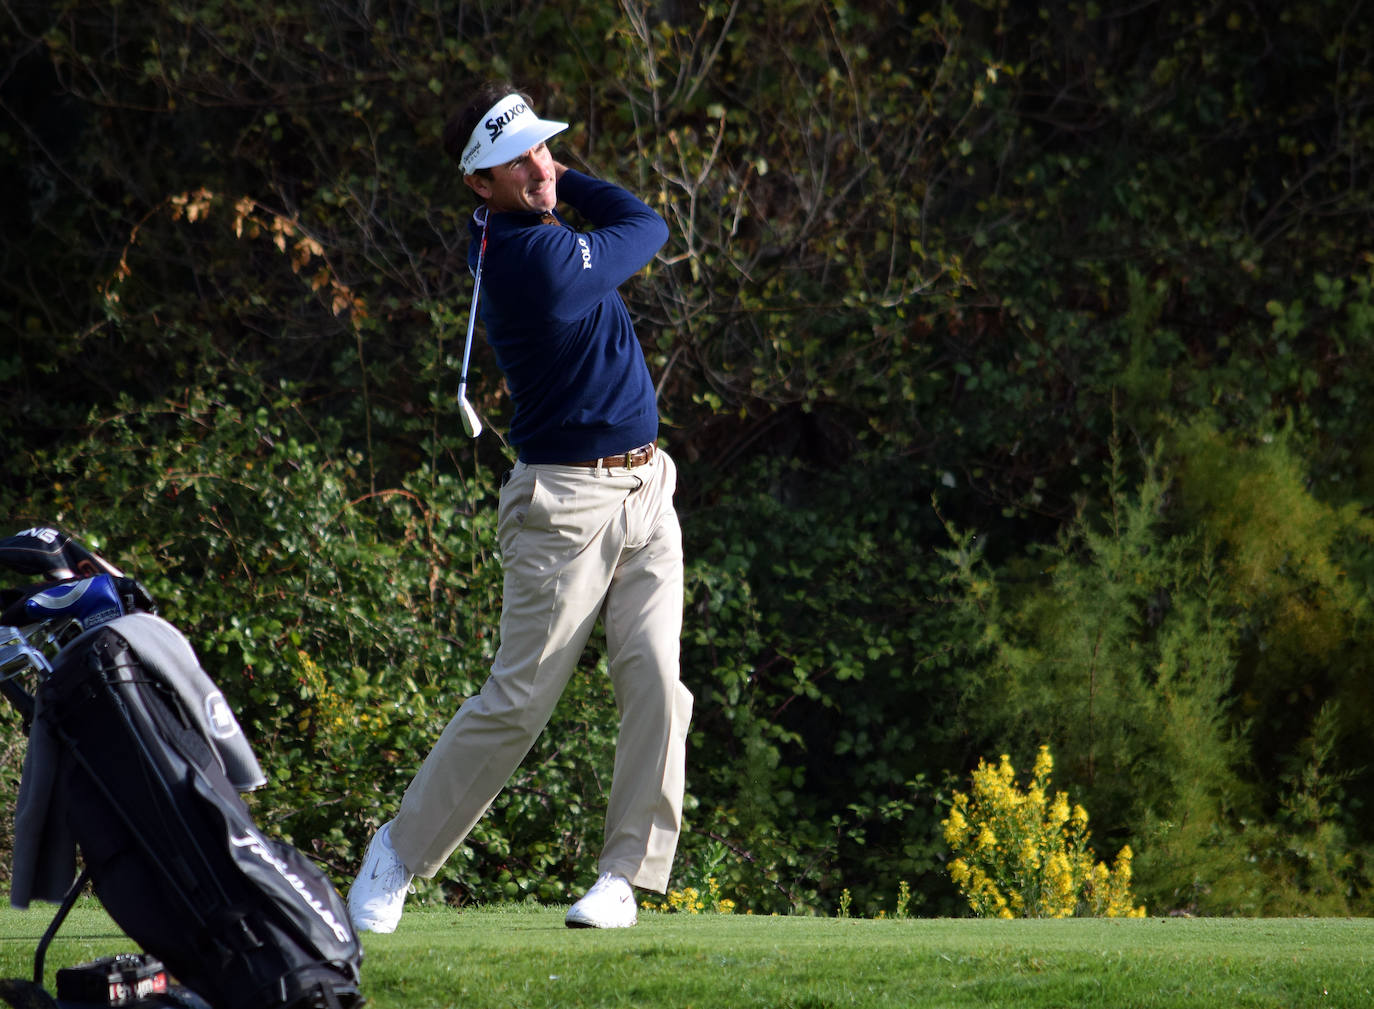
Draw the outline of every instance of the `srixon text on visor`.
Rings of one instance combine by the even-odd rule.
[[[493,142],[501,135],[505,126],[528,111],[528,107],[523,103],[519,103],[501,115],[487,120],[484,124],[490,133],[489,142]]]

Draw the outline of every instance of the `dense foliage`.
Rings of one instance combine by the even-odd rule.
[[[492,512],[508,445],[463,439],[453,399],[470,286],[464,262],[469,195],[439,149],[442,121],[474,78],[508,76],[533,93],[545,114],[572,122],[558,155],[643,194],[671,223],[670,244],[625,290],[661,394],[664,443],[678,460],[689,561],[684,676],[697,698],[679,886],[714,887],[744,910],[888,908],[905,880],[913,913],[957,912],[940,823],[980,758],[1056,753],[1058,782],[1089,810],[1104,857],[1131,845],[1135,894],[1155,912],[1369,913],[1374,746],[1362,722],[1374,695],[1368,637],[1374,564],[1374,242],[1374,11],[1324,0],[1264,11],[1251,5],[947,0],[431,4],[204,0],[165,5],[17,1],[0,14],[0,334],[0,513],[13,528],[57,521],[145,579],[235,705],[273,779],[254,801],[263,820],[348,879],[368,836],[491,657],[501,591]],[[560,898],[591,874],[614,742],[609,691],[593,649],[553,723],[493,811],[429,889],[445,899]],[[478,345],[469,396],[499,433],[508,409],[490,353]],[[9,796],[20,746],[4,755]]]

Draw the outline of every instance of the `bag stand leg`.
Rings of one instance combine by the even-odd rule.
[[[88,868],[84,868],[65,896],[54,919],[40,941],[35,953],[33,978],[34,984],[41,987],[43,983],[46,952],[61,925],[89,880],[90,876]]]

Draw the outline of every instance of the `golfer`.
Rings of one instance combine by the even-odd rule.
[[[443,144],[481,203],[471,222],[470,269],[485,237],[479,312],[514,405],[509,438],[519,453],[500,490],[498,535],[505,576],[498,651],[483,689],[461,706],[414,777],[393,820],[378,829],[348,896],[349,912],[358,931],[391,932],[397,927],[412,876],[432,877],[488,809],[548,721],[597,620],[601,616],[620,725],[597,880],[566,916],[568,927],[622,928],[637,923],[634,887],[665,892],[681,826],[685,745],[693,698],[678,680],[683,581],[681,534],[673,503],[675,465],[657,443],[655,390],[619,286],[648,264],[668,236],[662,217],[626,191],[555,162],[545,142],[568,125],[539,119],[529,98],[507,85],[484,85],[446,125]],[[577,231],[556,209],[561,202],[574,209],[593,229]]]

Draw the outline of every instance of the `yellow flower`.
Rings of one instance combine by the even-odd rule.
[[[1086,829],[1088,820],[1088,814],[1082,805],[1075,804],[1073,808],[1072,817],[1073,826],[1077,829],[1081,831]]]
[[[973,774],[970,794],[955,792],[948,817],[941,823],[951,850],[950,877],[980,917],[1050,916],[1061,917],[1079,913],[1118,916],[1144,914],[1144,907],[1133,906],[1130,891],[1132,851],[1123,847],[1112,869],[1096,861],[1088,843],[1088,813],[1081,805],[1072,805],[1064,792],[1051,793],[1049,785],[1054,762],[1048,747],[1041,746],[1036,756],[1033,779],[1024,790],[1018,788],[1009,756],[1003,753],[995,765],[981,760]]]
[[[1070,814],[1069,805],[1066,793],[1060,792],[1056,794],[1050,809],[1047,821],[1050,826],[1056,828],[1060,827],[1069,820]]]
[[[945,840],[952,845],[958,844],[968,832],[968,824],[966,818],[958,807],[952,809],[949,816],[943,823]]]

